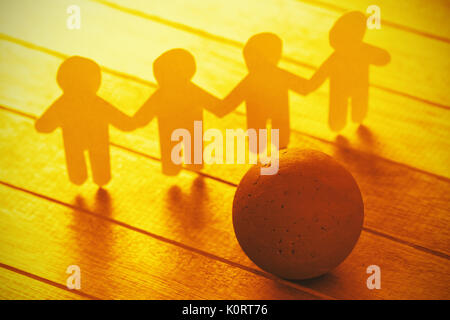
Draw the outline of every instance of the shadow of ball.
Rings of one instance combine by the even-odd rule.
[[[351,252],[361,233],[364,215],[364,208],[361,193],[355,180],[349,172],[330,156],[318,151],[308,150],[291,149],[280,152],[279,172],[274,175],[260,175],[261,165],[255,165],[245,175],[238,186],[233,203],[233,225],[238,242],[250,259],[261,268],[282,278],[296,280],[307,279],[319,276],[328,272],[340,264]]]

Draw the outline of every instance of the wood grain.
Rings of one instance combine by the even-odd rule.
[[[205,9],[205,3],[198,1],[186,2],[178,0],[164,2],[163,5],[143,0],[132,2],[124,0],[96,0],[96,2],[142,17],[188,32],[229,44],[237,42],[243,44],[253,34],[264,31],[274,32],[284,40],[284,49],[286,60],[296,61],[295,65],[319,66],[332,51],[328,43],[328,31],[342,13],[292,0],[246,1],[246,6],[237,0],[222,2],[209,2]],[[392,54],[392,60],[389,66],[381,68],[373,68],[371,78],[373,83],[386,89],[392,89],[441,104],[449,106],[449,101],[444,89],[448,83],[448,76],[439,69],[443,66],[449,67],[447,57],[450,51],[450,47],[447,43],[395,28],[386,27],[379,30],[367,30],[366,41],[387,49]],[[388,7],[383,6],[383,14],[387,12],[391,15],[395,15],[395,4]],[[449,14],[450,10],[448,5],[441,10],[443,16]],[[436,80],[436,84],[431,87],[427,85],[430,78]],[[423,17],[410,20],[410,26]],[[443,23],[440,28],[448,30],[447,24]],[[364,11],[366,7],[357,6]],[[203,14],[207,9],[208,15]]]
[[[449,224],[450,197],[448,180],[423,173],[370,155],[353,149],[363,145],[373,143],[374,138],[371,133],[362,131],[357,136],[358,144],[354,146],[344,139],[332,144],[293,132],[291,146],[296,147],[317,149],[334,156],[353,173],[362,190],[366,208],[365,227],[388,236],[393,236],[409,243],[430,249],[439,254],[449,255],[450,236],[448,228],[441,228]],[[2,51],[2,61],[8,61],[8,73],[0,73],[5,85],[0,92],[0,102],[36,116],[41,114],[50,103],[52,98],[58,96],[59,90],[53,82],[52,68],[57,68],[59,59],[5,42],[0,43],[6,49]],[[152,89],[131,81],[105,74],[104,83],[99,94],[114,103],[130,114],[147,98]],[[159,158],[159,147],[157,126],[154,122],[146,128],[127,135],[112,129],[112,141],[116,144],[153,158]],[[205,167],[203,172],[211,177],[237,184],[248,169],[248,165],[213,165]],[[205,113],[205,128],[217,127],[223,129],[245,127],[245,119],[238,115],[231,115],[222,120],[218,120],[213,116]],[[432,147],[438,152],[446,153],[444,148]],[[427,157],[422,153],[414,153],[418,158]],[[58,174],[65,174],[65,170],[62,166]],[[54,142],[60,145],[59,135]],[[20,75],[26,73],[27,77],[23,79]],[[31,64],[30,61],[40,62]]]
[[[65,271],[69,265],[78,265],[81,270],[81,289],[85,292],[104,299],[311,299],[316,297],[280,283],[228,265],[142,234],[95,217],[4,186],[0,186],[1,200],[1,231],[0,239],[2,246],[0,258],[3,263],[22,269],[64,285],[68,276]]]
[[[7,14],[0,21],[0,125],[0,176],[0,297],[15,299],[53,298],[72,299],[72,293],[64,290],[66,266],[77,262],[83,269],[82,293],[74,293],[75,298],[198,299],[299,299],[325,298],[380,299],[449,299],[450,261],[450,178],[450,120],[448,90],[449,29],[446,23],[450,8],[447,2],[437,1],[425,8],[401,1],[379,1],[385,23],[381,31],[368,31],[367,41],[388,49],[393,61],[387,68],[372,68],[371,110],[365,127],[348,126],[339,137],[327,130],[326,123],[328,90],[324,87],[306,98],[291,94],[292,147],[314,148],[332,155],[352,172],[361,187],[366,213],[363,233],[352,254],[334,271],[320,278],[301,282],[287,282],[259,270],[241,250],[234,236],[231,220],[231,205],[236,185],[249,166],[243,165],[210,165],[201,172],[184,171],[177,177],[167,177],[160,174],[159,147],[156,123],[127,135],[111,129],[114,179],[105,190],[99,192],[91,182],[77,188],[67,182],[60,134],[42,135],[35,132],[32,122],[60,93],[54,79],[57,67],[67,55],[80,54],[94,59],[103,65],[104,76],[100,95],[131,116],[154,90],[151,64],[160,53],[174,47],[185,47],[196,56],[198,69],[194,81],[222,98],[246,73],[241,51],[249,35],[263,31],[274,31],[284,39],[285,55],[281,64],[286,69],[306,77],[329,55],[328,29],[346,8],[364,10],[367,1],[342,0],[337,6],[330,0],[276,0],[239,2],[188,2],[177,0],[160,2],[111,0],[77,1],[82,11],[82,30],[66,29],[66,7],[74,1],[20,1],[8,4]],[[205,113],[205,128],[233,129],[246,126],[243,106],[222,120]],[[378,264],[382,271],[382,290],[367,290],[366,266]]]
[[[418,35],[446,42],[450,42],[450,28],[447,22],[447,16],[450,9],[449,1],[443,0],[428,1],[425,7],[422,0],[399,0],[395,1],[385,0],[377,0],[376,5],[380,6],[382,21],[382,27],[386,26],[418,34]],[[364,12],[369,6],[375,4],[370,0],[342,0],[338,1],[332,0],[297,0],[315,7],[319,7],[338,12],[344,12],[352,10],[358,10]]]
[[[231,220],[231,205],[235,187],[210,179],[199,179],[197,174],[184,171],[177,177],[169,178],[159,174],[159,162],[145,159],[113,147],[112,152],[114,172],[119,172],[108,187],[108,194],[97,194],[95,185],[87,184],[80,188],[67,184],[66,179],[62,173],[64,169],[63,153],[58,147],[59,136],[55,135],[39,135],[34,132],[31,121],[19,116],[6,114],[2,119],[1,135],[11,143],[2,142],[0,152],[9,156],[1,158],[0,165],[8,168],[8,172],[0,172],[0,180],[19,188],[25,189],[45,197],[52,198],[83,211],[94,212],[103,219],[118,221],[142,232],[147,232],[184,245],[189,249],[211,254],[232,264],[259,274],[259,270],[252,264],[241,250],[234,236]],[[449,260],[395,241],[364,231],[355,249],[343,264],[326,277],[299,284],[337,298],[431,298],[448,297]],[[367,290],[365,268],[371,264],[383,265],[387,272],[382,274],[387,290]],[[53,209],[47,209],[48,220],[56,214]],[[93,246],[84,243],[79,247],[88,250]],[[36,173],[33,168],[37,168],[46,175]],[[28,202],[30,208],[35,208],[36,204]],[[20,257],[12,265],[20,264]],[[187,267],[181,274],[189,274]],[[114,245],[110,250],[121,250]],[[12,197],[4,197],[8,203]],[[90,228],[97,228],[90,222]],[[129,249],[138,254],[139,250]],[[99,292],[89,292],[95,296]],[[25,201],[12,201],[20,204]],[[417,292],[412,288],[421,288]]]
[[[64,290],[53,285],[35,279],[2,267],[0,269],[0,299],[3,300],[76,300],[85,299],[87,298],[77,294],[75,292],[70,292],[68,289]]]
[[[71,41],[42,38],[41,34],[52,34],[44,30],[31,34],[22,35],[15,31],[11,35],[18,35],[30,41],[67,54],[81,54],[91,57],[107,67],[152,81],[151,65],[154,59],[165,50],[175,47],[185,47],[195,54],[198,65],[198,71],[194,81],[222,98],[246,73],[240,48],[232,47],[226,44],[216,42],[151,21],[137,18],[97,4],[86,3],[86,12],[102,12],[94,17],[86,16],[87,22],[90,26],[89,30],[72,33],[58,27],[58,21],[54,21],[51,28],[62,33],[57,37]],[[444,150],[449,149],[449,138],[450,111],[432,107],[423,102],[392,94],[375,88],[371,93],[371,105],[366,125],[371,134],[370,143],[361,143],[354,125],[350,125],[341,133],[351,145],[365,151],[450,178],[450,154]],[[292,129],[333,142],[337,136],[327,128],[328,89],[324,86],[319,90],[305,98],[291,94]],[[440,95],[446,95],[446,89],[438,87],[448,83],[448,79],[439,79],[448,76],[441,65],[429,69],[443,74],[437,75],[428,75],[422,86],[438,91]],[[285,68],[308,77],[312,71],[287,63]],[[402,61],[418,61],[415,65],[423,66],[422,60],[429,61],[439,60],[438,57],[423,58],[413,57],[404,58],[398,57]],[[427,52],[437,52],[445,56],[446,48],[434,48],[431,44],[427,46]],[[91,34],[110,34],[114,34],[114,40],[109,37],[91,39]],[[130,45],[117,47],[115,43],[119,38]],[[122,101],[124,106],[142,101],[140,98],[133,101]],[[410,75],[421,74],[420,70],[404,70]],[[114,26],[109,27],[101,18],[115,22]],[[434,79],[436,86],[429,86],[429,79]],[[409,82],[415,84],[419,81],[410,77]],[[96,5],[95,9],[90,10],[88,5]],[[134,104],[134,111],[140,105]],[[398,84],[405,82],[397,80]],[[383,78],[391,77],[386,74]],[[419,147],[422,151],[418,154]],[[131,31],[130,25],[134,26]]]

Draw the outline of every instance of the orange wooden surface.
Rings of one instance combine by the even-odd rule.
[[[186,1],[75,1],[82,9],[83,25],[80,31],[65,30],[65,9],[70,1],[52,2],[42,0],[37,8],[32,1],[19,1],[2,12],[0,25],[0,215],[0,299],[127,299],[319,299],[323,298],[354,299],[449,299],[450,265],[449,261],[450,245],[449,219],[450,205],[448,62],[450,33],[442,13],[450,13],[448,3],[434,2],[418,19],[418,8],[400,2],[379,1],[386,22],[381,31],[370,31],[366,40],[390,51],[393,60],[387,68],[373,68],[369,115],[364,130],[351,125],[338,137],[327,128],[328,87],[324,86],[306,98],[291,94],[292,133],[290,147],[313,148],[332,155],[351,171],[360,186],[365,204],[364,230],[352,254],[337,269],[318,279],[296,282],[282,280],[262,271],[245,256],[235,238],[231,221],[231,206],[236,185],[249,165],[207,165],[200,173],[184,170],[177,178],[161,175],[157,123],[130,133],[111,129],[113,178],[105,192],[99,192],[91,181],[80,187],[71,185],[67,179],[60,133],[41,135],[34,130],[33,122],[61,92],[55,81],[56,70],[66,56],[81,54],[96,60],[103,68],[103,83],[98,94],[131,116],[155,89],[150,63],[162,52],[173,47],[186,47],[197,58],[197,83],[222,98],[246,73],[241,51],[243,44],[250,35],[262,31],[274,31],[283,38],[285,47],[281,66],[307,78],[329,53],[328,30],[345,8],[364,10],[362,2],[321,0],[250,1],[244,6],[238,1],[220,2]],[[245,112],[243,106],[221,120],[205,112],[205,128],[245,128]],[[76,263],[82,268],[82,288],[80,292],[65,290],[66,267]],[[366,266],[378,264],[382,271],[382,290],[369,290],[366,286]],[[44,20],[44,13],[55,18]]]
[[[5,300],[9,299],[24,300],[28,299],[39,300],[55,299],[62,300],[76,300],[84,299],[86,300],[94,298],[92,297],[86,296],[79,292],[70,291],[64,286],[57,283],[51,282],[44,278],[37,277],[31,274],[22,272],[21,270],[9,268],[3,265],[0,268],[0,299]]]

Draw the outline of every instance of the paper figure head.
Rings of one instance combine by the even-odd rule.
[[[276,35],[272,33],[260,33],[251,37],[247,42],[244,48],[243,53],[247,66],[249,70],[255,70],[263,68],[269,65],[277,65],[281,58],[282,52],[282,40]]]
[[[99,88],[101,81],[101,69],[97,63],[90,59],[78,56],[72,56],[65,60],[58,69],[57,74],[57,82],[58,84],[64,92],[77,92],[96,93]]]

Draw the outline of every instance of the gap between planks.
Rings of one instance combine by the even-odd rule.
[[[392,289],[393,291],[404,290],[402,283],[408,283],[408,279],[411,277],[414,277],[414,273],[407,270],[413,266],[411,270],[416,270],[413,272],[419,272],[424,276],[420,276],[417,282],[415,287],[417,288],[429,283],[427,290],[429,290],[430,295],[434,296],[433,292],[436,292],[438,286],[442,292],[447,292],[444,288],[446,287],[442,284],[447,282],[434,282],[434,286],[430,284],[429,280],[434,279],[440,279],[434,276],[444,275],[445,274],[438,270],[442,270],[442,263],[445,261],[437,261],[442,258],[427,254],[404,245],[401,245],[395,242],[390,241],[369,233],[364,233],[361,240],[366,241],[370,239],[371,244],[372,252],[377,252],[378,245],[375,244],[380,244],[380,250],[387,250],[385,255],[382,254],[382,259],[385,264],[389,264],[392,259],[398,262],[397,259],[400,259],[400,263],[404,259],[409,262],[405,265],[402,265],[402,263],[399,265],[394,264],[394,268],[391,268],[389,272],[391,272],[396,275],[392,277],[384,277],[393,285]],[[348,264],[338,272],[337,280],[344,280],[350,274],[354,273],[355,268],[363,268],[365,264],[363,261],[367,261],[366,258],[372,259],[370,255],[367,257],[367,251],[362,251],[360,249],[357,255],[358,258],[350,258]],[[179,237],[173,238],[170,231],[168,235],[163,231],[158,228],[154,230],[151,228],[149,231],[163,236],[167,238],[176,240],[180,242],[186,243],[191,246],[197,248],[198,244],[197,242],[191,243],[190,241],[186,242]],[[330,290],[325,293],[334,297],[339,298],[343,298],[345,299],[349,297],[342,296],[340,288],[335,285],[339,283],[333,280],[332,280],[329,284],[331,285]],[[365,284],[360,288],[355,286],[348,283],[345,286],[345,280],[343,283],[344,287],[348,287],[349,291],[347,292],[354,298],[358,298],[358,295],[351,294],[360,289],[366,291],[365,283],[366,279],[364,278],[358,280],[360,284]],[[32,190],[41,194],[44,194],[48,197],[53,197],[51,192],[43,192],[36,190],[32,186],[27,184],[23,185],[19,182],[17,183],[10,181],[8,177],[5,177],[4,181],[7,181],[17,186],[19,186],[28,190]],[[155,172],[158,172],[159,179],[164,179],[164,176],[161,176],[158,164],[156,161],[143,161],[141,170],[148,165],[152,166]],[[17,120],[24,123],[27,127],[30,126],[26,132],[28,137],[34,131],[30,119],[20,119],[21,117],[16,116]],[[314,280],[312,284],[314,288],[310,288],[320,292],[324,292],[324,290],[322,289],[328,290],[328,285],[324,286],[324,282],[320,283],[315,283]],[[201,250],[208,252],[214,252],[218,249],[221,251],[220,247],[221,244],[217,242],[215,246],[200,247]],[[234,260],[234,257],[230,257],[229,258],[227,254],[225,257],[226,259],[239,262],[245,265],[251,268],[255,266],[246,263],[239,260]],[[136,226],[133,219],[128,219],[125,213],[124,219],[119,219],[127,223]],[[57,197],[59,201],[63,201],[67,203],[73,203],[65,197],[61,198]],[[405,294],[409,295],[408,291],[401,292],[397,292],[398,296],[396,297],[401,297]],[[20,175],[20,166],[16,167],[14,171],[16,175]],[[226,193],[230,196],[234,189],[228,189]],[[116,148],[113,148],[113,151],[121,153],[121,151]],[[127,152],[123,152],[124,157],[123,159],[129,158],[126,156]],[[404,277],[403,272],[409,273],[408,277]],[[407,269],[399,273],[398,271],[405,267]],[[228,237],[233,237],[234,235],[228,232]],[[189,175],[192,179],[196,177],[189,173]],[[60,182],[67,184],[66,180],[64,179]],[[9,126],[9,130],[14,130],[14,127]],[[391,247],[395,248],[392,252],[389,248]],[[30,146],[34,144],[32,140],[30,142]],[[365,270],[361,270],[362,274],[365,274]],[[247,275],[255,276],[254,274],[250,273]],[[390,296],[388,292],[384,292],[388,294],[385,298]],[[397,289],[399,284],[402,289]],[[329,275],[333,279],[333,273]],[[242,271],[240,268],[235,271]],[[229,266],[225,264],[222,264],[222,266]],[[307,282],[306,287],[310,287]],[[362,295],[367,296],[367,292]],[[146,221],[152,223],[155,221]],[[433,275],[431,279],[427,278]],[[57,150],[54,148],[53,153]],[[80,205],[84,208],[87,206]],[[344,277],[341,276],[343,271]],[[145,227],[141,229],[147,230]],[[403,257],[403,253],[407,255]],[[371,298],[370,294],[367,298]],[[153,185],[148,185],[149,188]],[[215,186],[220,188],[220,185]],[[97,212],[97,209],[92,211]],[[422,266],[425,268],[422,271]],[[149,172],[150,176],[153,174]],[[218,243],[219,244],[219,248],[217,248]],[[264,279],[266,282],[267,280],[265,277]],[[305,284],[299,283],[304,286]],[[128,203],[132,205],[134,203]],[[13,191],[15,189],[10,189]],[[37,199],[41,199],[36,197],[35,197]],[[53,202],[48,202],[49,204]],[[149,225],[146,223],[147,227]],[[392,256],[389,258],[390,254]],[[275,284],[278,283],[274,281]],[[211,235],[211,232],[208,234]],[[160,244],[163,245],[163,242]],[[430,262],[430,265],[427,263]],[[76,188],[74,191],[76,192]],[[114,224],[110,224],[111,226]],[[408,265],[411,267],[407,267]],[[365,252],[366,254],[362,253]]]
[[[447,43],[450,43],[450,39],[448,38],[437,35],[424,31],[412,28],[412,27],[404,25],[398,23],[383,19],[381,19],[381,23],[387,26],[404,31],[428,38]],[[296,1],[308,4],[312,6],[323,8],[332,11],[343,13],[347,12],[352,10],[336,5],[316,0],[296,0]],[[95,1],[97,0],[92,0]]]
[[[381,156],[345,146],[339,145],[337,143],[318,137],[308,134],[296,129],[291,129],[292,132],[296,132],[300,135],[306,136],[321,142],[338,146],[343,149],[356,152],[360,154],[368,155],[395,165],[398,165],[413,171],[425,174],[450,183],[450,179],[438,174],[433,173],[422,169],[417,168],[407,164],[389,159]],[[69,56],[57,51],[53,50],[19,39],[0,33],[0,39],[20,45],[24,47],[51,55],[58,58],[65,59],[69,57]],[[154,88],[158,87],[155,83],[141,78],[103,66],[100,67],[104,72],[141,84]],[[241,116],[245,116],[245,114],[239,111],[232,112]],[[226,183],[230,183],[227,181],[219,178],[214,178]],[[13,111],[12,108],[2,107],[6,110]],[[143,154],[136,151],[128,149],[139,154]],[[34,115],[32,117],[36,118]]]
[[[417,250],[439,257],[450,260],[450,256],[442,252],[428,248],[383,232],[371,228],[363,227],[362,230],[372,234],[410,247]],[[69,206],[70,208],[80,210],[96,216],[97,214],[85,209],[77,207],[55,199],[15,186],[6,182],[0,181],[0,184],[31,194],[62,205]],[[110,143],[110,145],[117,148],[135,155],[140,156],[153,161],[160,162],[162,159],[129,148],[116,143]],[[183,170],[189,171],[201,176],[226,184],[232,187],[236,188],[237,184],[202,172],[183,167]],[[32,120],[37,120],[36,116],[9,108],[0,105],[0,109]],[[178,245],[181,242],[174,241],[146,231],[124,223],[123,226],[129,226],[133,230],[139,232],[144,233],[153,237],[161,237],[161,239],[157,238],[158,240],[165,241],[165,240],[174,242],[170,244]],[[227,261],[240,267],[241,265],[219,257],[222,262]],[[105,219],[113,221],[120,224],[123,223],[106,217]],[[192,247],[181,244],[182,248],[192,248]],[[259,272],[258,270],[250,268],[248,269]],[[244,269],[248,267],[242,266]],[[99,217],[104,218],[103,216],[97,216]],[[198,252],[205,252],[200,250]],[[197,249],[193,248],[195,250],[199,250]]]
[[[154,15],[149,14],[138,10],[126,7],[103,0],[89,0],[95,2],[127,14],[133,15],[141,18],[165,25],[182,31],[197,35],[204,38],[229,45],[239,48],[243,48],[244,44],[238,41],[214,34],[208,32],[201,29],[195,28],[185,24],[170,20]],[[378,84],[370,83],[370,86],[389,93],[427,104],[431,106],[450,110],[450,106],[449,106],[420,97],[416,96],[397,90],[386,87]],[[311,70],[317,70],[319,67],[288,57],[283,57],[282,59],[287,62],[291,63],[295,65],[307,68]]]
[[[68,292],[72,293],[91,300],[101,300],[101,299],[92,295],[86,293],[80,290],[71,290],[69,289],[65,286],[61,284],[33,274],[17,268],[4,264],[0,262],[0,268],[2,268],[10,271],[24,276],[38,281]]]
[[[365,231],[370,232],[376,235],[380,236],[385,237],[394,241],[405,244],[419,250],[425,251],[429,253],[437,255],[444,258],[449,259],[449,256],[420,246],[417,246],[413,244],[370,229],[363,228]],[[127,74],[103,67],[102,69],[105,71],[133,81],[139,82],[151,86],[155,87],[155,84],[137,77]],[[57,283],[52,282],[43,278],[38,277],[15,268],[4,265],[0,263],[0,267],[2,267],[24,275],[29,276],[40,281],[45,280],[44,282],[49,283],[55,285],[59,288],[69,290],[61,285]],[[398,165],[404,166],[412,170],[418,171],[435,177],[446,181],[450,181],[450,179],[437,175],[400,163],[374,155],[373,156]],[[117,144],[112,143],[111,145],[129,152],[154,160],[159,161],[160,159],[151,156]],[[198,174],[232,186],[236,186],[236,184],[228,181],[199,172],[189,170],[197,173]],[[26,114],[19,111],[13,110],[6,107],[0,106],[2,109],[22,115],[31,119],[36,119],[36,117],[31,115]],[[30,191],[23,189],[22,191],[30,193],[36,196],[42,197],[50,201],[56,202],[62,205],[71,206],[64,203],[54,199],[48,198],[39,194],[35,194]],[[262,273],[258,270],[250,268],[247,269],[247,267],[236,264],[236,266],[242,268],[255,274]],[[66,55],[46,49],[45,52],[49,53],[56,56],[63,58],[67,57]],[[335,143],[322,139],[297,131],[299,133],[324,142],[335,145]],[[394,90],[377,86],[372,84],[373,86],[378,88],[395,94],[400,94]],[[403,95],[411,98],[412,99],[421,99],[401,92],[399,93]],[[314,66],[310,66],[296,62],[299,64],[305,66],[309,68],[315,68]],[[427,100],[418,100],[429,104],[433,104],[433,102],[427,102]],[[358,152],[365,153],[351,148],[344,148]],[[14,186],[9,185],[6,183],[0,182],[1,183],[10,187],[15,188]],[[218,260],[227,263],[225,259],[219,260],[223,258],[218,257]],[[41,47],[31,44],[33,49]],[[210,258],[217,259],[217,257],[211,254]],[[437,105],[445,108],[449,110],[449,107],[441,105]],[[235,42],[237,45],[242,46],[241,42]],[[97,299],[96,297],[91,296],[87,295],[87,297]],[[295,60],[291,60],[285,59],[287,60],[295,63]],[[235,41],[229,39],[223,38],[232,42]],[[174,240],[174,245],[179,245]],[[213,35],[211,36],[222,38],[218,36]],[[173,240],[162,238],[166,240],[171,241]],[[103,1],[95,1],[101,3],[105,1]],[[82,209],[75,207],[78,210],[82,210]],[[136,228],[134,231],[141,230]],[[246,115],[241,113],[237,113],[241,115]],[[175,22],[174,25],[179,24]],[[114,221],[113,223],[119,223]],[[319,2],[317,1],[311,1],[314,2]],[[89,213],[95,215],[91,212]],[[190,248],[195,250],[195,248]],[[210,253],[204,252],[206,254]],[[234,262],[228,261],[230,263]],[[264,276],[266,275],[258,274]],[[271,279],[271,277],[266,277]],[[304,1],[308,2],[309,0]],[[158,240],[165,241],[160,239]],[[21,190],[20,188],[17,189]],[[143,232],[147,233],[146,231]],[[155,236],[159,237],[158,235]]]
[[[209,252],[192,247],[185,244],[133,226],[129,224],[110,218],[104,216],[91,211],[85,208],[74,205],[22,188],[0,180],[0,184],[6,187],[49,201],[76,211],[85,214],[89,215],[107,222],[144,235],[160,241],[200,255],[206,258],[214,260],[225,264],[231,267],[238,268],[269,280],[275,281],[292,288],[316,297],[319,299],[332,300],[337,300],[333,297],[293,282],[279,278],[263,271],[243,265],[221,257]],[[58,287],[67,289],[62,285],[52,281],[22,271],[26,275],[36,277],[35,279],[48,283],[53,284]],[[20,270],[3,264],[0,261],[0,267],[6,266],[10,271]],[[83,293],[91,299],[100,299],[93,296]]]

